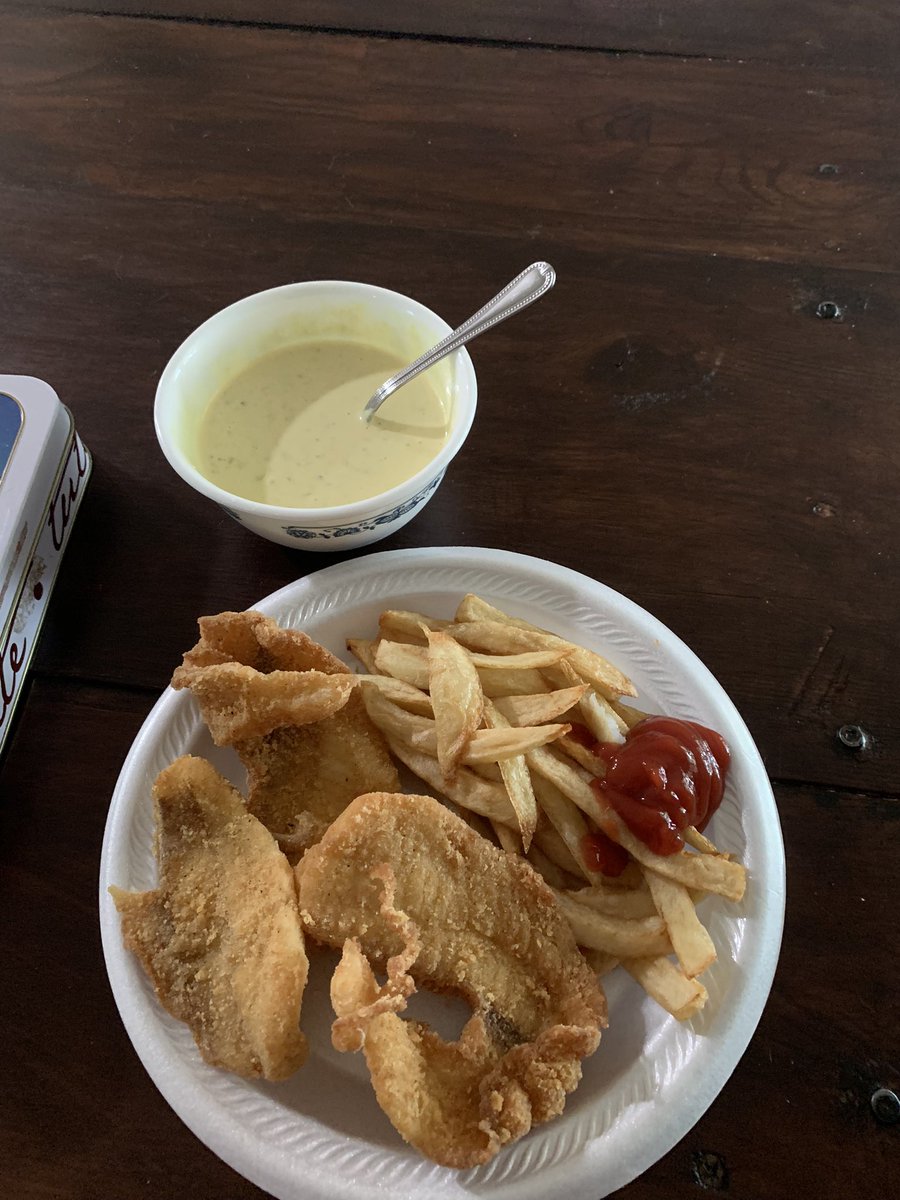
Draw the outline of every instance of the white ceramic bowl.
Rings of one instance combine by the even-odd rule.
[[[195,467],[197,430],[212,397],[253,360],[310,337],[357,338],[371,342],[411,362],[452,331],[449,324],[410,297],[375,286],[349,281],[313,281],[285,285],[241,299],[208,319],[183,342],[164,369],[157,388],[154,411],[157,438],[170,465],[192,488],[216,502],[231,516],[252,531],[279,544],[315,551],[331,551],[357,548],[385,538],[410,521],[436,491],[450,462],[461,448],[474,418],[477,396],[476,376],[469,354],[462,348],[430,369],[431,381],[450,415],[450,434],[444,446],[422,470],[400,485],[363,501],[324,508],[283,508],[239,497],[213,484]]]

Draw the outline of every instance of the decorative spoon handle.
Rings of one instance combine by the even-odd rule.
[[[490,328],[523,309],[538,299],[554,285],[556,278],[555,270],[547,262],[536,262],[519,274],[483,307],[444,339],[410,365],[387,380],[370,398],[363,411],[363,417],[367,422],[390,395],[420,373]]]

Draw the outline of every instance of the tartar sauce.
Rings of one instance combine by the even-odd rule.
[[[407,363],[384,349],[359,341],[336,339],[304,342],[278,350],[250,364],[215,395],[201,421],[197,436],[197,467],[206,478],[228,492],[255,501],[283,507],[329,507],[366,499],[404,482],[428,464],[445,444],[448,434],[448,415],[426,372],[395,392],[369,423],[362,420],[363,406],[379,385]]]

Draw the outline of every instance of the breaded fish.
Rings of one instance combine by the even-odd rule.
[[[204,760],[185,755],[159,774],[154,789],[159,886],[143,894],[109,888],[121,916],[125,945],[138,956],[167,1012],[189,1025],[204,1060],[250,1078],[285,1079],[302,1065],[308,1048],[298,1023],[308,967],[291,868],[269,832],[246,811],[240,794]]]
[[[378,1101],[404,1139],[444,1166],[465,1167],[486,1163],[506,1144],[559,1113],[581,1077],[581,1059],[595,1051],[606,1016],[605,998],[549,888],[530,866],[491,845],[431,797],[373,793],[354,801],[296,867],[301,915],[307,932],[320,942],[345,950],[331,987],[336,1014],[333,1037],[337,1049],[364,1049]],[[461,995],[474,1010],[458,1042],[446,1043],[427,1027],[400,1017],[413,980],[431,989]],[[372,969],[388,972],[388,982],[379,989]]]
[[[354,679],[340,660],[299,630],[285,629],[259,612],[228,612],[199,619],[200,640],[173,675],[173,687],[189,687],[203,699],[205,720],[233,728],[239,719],[245,731],[258,722],[255,735],[229,739],[248,771],[247,808],[266,825],[292,860],[316,842],[351,800],[366,791],[398,789],[399,779],[384,739],[369,718],[357,689],[352,686],[343,705],[324,719],[298,724],[291,707],[301,710],[303,702],[296,700],[298,672],[340,677],[336,690]],[[241,681],[240,705],[233,714],[231,697],[218,687],[223,664],[236,664],[263,677],[252,688]],[[318,681],[309,690],[318,691]],[[284,693],[279,701],[273,693]]]

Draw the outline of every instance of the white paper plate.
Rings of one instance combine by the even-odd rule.
[[[560,1119],[539,1127],[484,1168],[461,1172],[436,1167],[405,1145],[376,1104],[361,1055],[339,1055],[331,1049],[326,966],[314,960],[302,1021],[311,1043],[310,1060],[292,1080],[278,1086],[244,1081],[204,1065],[186,1028],[162,1011],[139,965],[123,947],[118,918],[107,892],[108,884],[142,890],[155,886],[150,789],[157,772],[182,753],[204,754],[240,784],[238,760],[212,746],[189,693],[167,691],[152,710],[127,757],[112,799],[104,840],[100,876],[101,931],[109,978],[124,1024],[146,1069],[171,1106],[199,1138],[234,1169],[281,1200],[365,1200],[390,1194],[393,1200],[487,1195],[520,1200],[596,1200],[632,1180],[669,1150],[696,1122],[727,1081],[753,1034],[770,989],[780,945],[784,904],[784,855],[776,806],[759,754],[737,711],[716,681],[687,647],[653,617],[611,589],[556,564],[503,551],[471,548],[435,548],[374,554],[320,571],[271,595],[256,606],[289,626],[299,626],[344,658],[346,636],[372,636],[380,610],[396,606],[449,617],[462,594],[473,590],[507,610],[604,653],[634,679],[646,709],[698,720],[724,733],[734,757],[724,801],[709,830],[713,840],[748,864],[750,875],[747,897],[739,907],[714,897],[704,900],[703,914],[720,956],[705,977],[711,1000],[701,1017],[682,1025],[666,1015],[621,971],[608,979],[609,1027]]]

